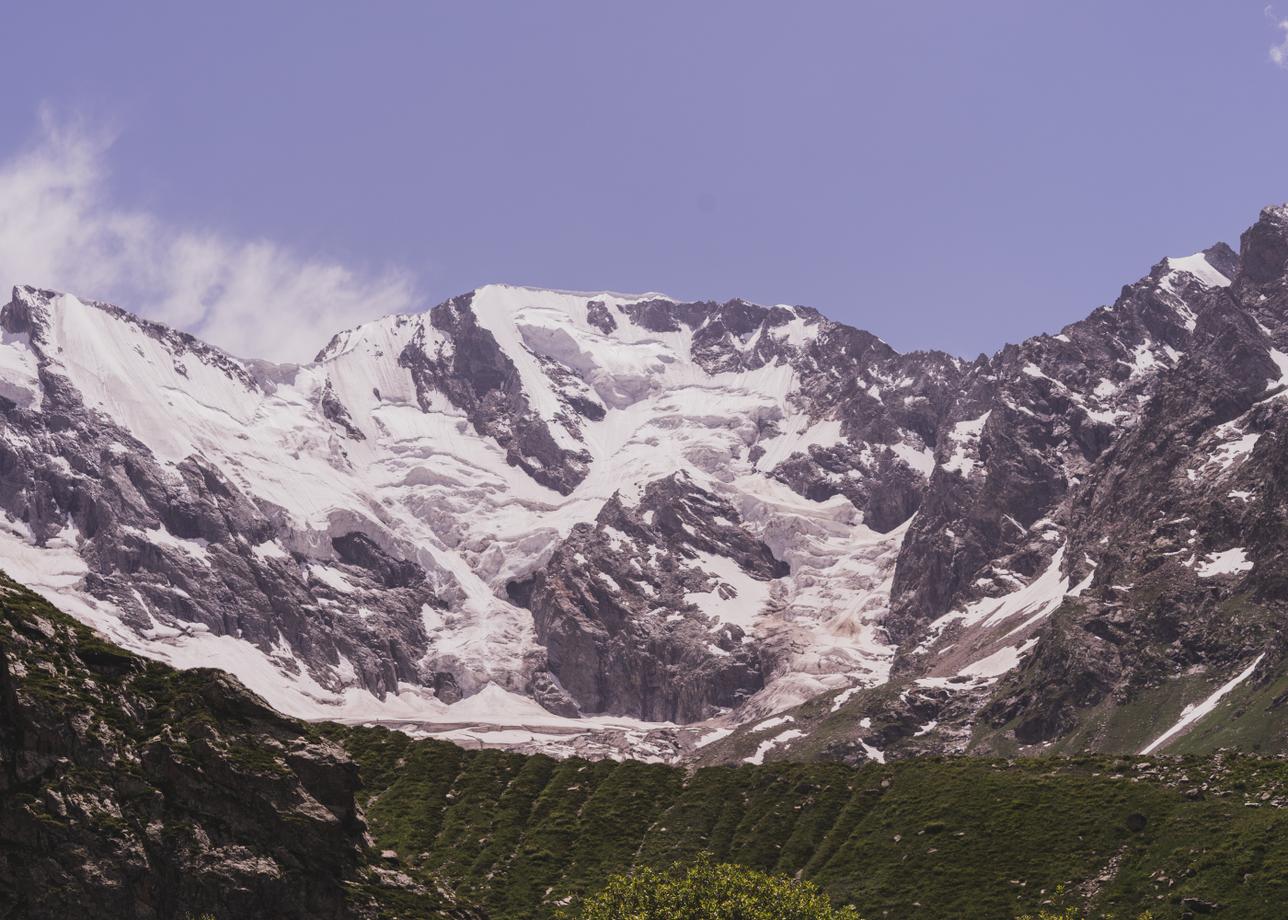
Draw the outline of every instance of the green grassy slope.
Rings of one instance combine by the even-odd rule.
[[[839,903],[854,903],[866,917],[1006,918],[1038,908],[1062,884],[1095,915],[1132,916],[1146,908],[1160,918],[1184,916],[1186,897],[1222,905],[1224,916],[1280,918],[1288,898],[1288,811],[1288,763],[1233,754],[1153,760],[1123,756],[1036,760],[923,759],[854,769],[828,763],[705,768],[688,775],[680,769],[631,763],[569,761],[459,748],[375,728],[328,728],[361,765],[369,824],[380,845],[397,850],[405,872],[445,883],[498,919],[544,917],[632,865],[666,866],[707,850],[719,860],[814,879]]]

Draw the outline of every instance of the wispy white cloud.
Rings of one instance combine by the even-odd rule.
[[[1282,20],[1277,23],[1278,28],[1282,30],[1284,34],[1282,41],[1277,45],[1271,47],[1269,51],[1269,55],[1272,62],[1282,68],[1288,69],[1288,20]]]
[[[1272,5],[1267,4],[1264,9],[1266,17],[1284,34],[1279,44],[1272,46],[1269,50],[1269,58],[1275,65],[1288,70],[1288,19],[1282,18],[1277,15]]]
[[[308,361],[334,332],[380,315],[414,309],[413,279],[406,272],[363,273],[333,262],[311,259],[269,240],[246,241],[175,226],[152,214],[123,207],[109,199],[105,170],[114,134],[42,112],[39,137],[28,150],[0,164],[0,303],[7,299],[8,287],[21,283],[73,292],[88,298],[111,300],[131,310],[191,332],[237,355],[283,361]]]

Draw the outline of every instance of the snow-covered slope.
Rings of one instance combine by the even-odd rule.
[[[389,316],[337,334],[309,365],[237,359],[184,334],[68,294],[19,287],[0,316],[0,552],[5,568],[125,645],[179,664],[226,667],[281,710],[309,717],[386,721],[470,743],[669,758],[694,749],[719,759],[740,742],[730,729],[805,706],[854,727],[847,756],[886,756],[891,687],[913,748],[963,749],[983,711],[996,720],[1029,705],[1012,678],[1047,658],[1062,605],[1102,597],[1121,561],[1099,543],[1124,502],[1115,483],[1163,442],[1178,381],[1204,379],[1202,398],[1225,414],[1188,432],[1207,454],[1181,458],[1196,496],[1215,480],[1242,507],[1259,490],[1243,460],[1261,450],[1288,363],[1288,326],[1274,305],[1278,210],[1270,210],[1246,239],[1242,257],[1224,246],[1160,263],[1114,303],[1063,329],[969,363],[937,352],[899,354],[876,337],[801,307],[679,302],[661,295],[584,294],[490,285],[414,316]],[[1255,546],[1215,534],[1180,557],[1196,579],[1225,588],[1261,569]],[[815,740],[803,714],[781,736],[754,736],[750,756],[786,756]],[[1131,495],[1148,512],[1150,489],[1133,483]],[[1244,401],[1245,376],[1262,395]]]
[[[185,335],[71,295],[19,287],[4,312],[3,551],[12,575],[61,596],[77,613],[127,645],[180,664],[224,666],[284,711],[304,716],[456,723],[469,697],[485,688],[533,699],[563,719],[594,714],[686,722],[714,716],[753,697],[787,704],[848,682],[882,680],[893,653],[879,625],[904,515],[884,535],[869,527],[844,490],[924,483],[931,453],[920,435],[887,423],[876,444],[856,437],[839,408],[803,395],[803,383],[824,376],[872,379],[867,389],[917,390],[892,351],[872,339],[861,358],[828,355],[828,339],[855,334],[805,309],[678,303],[656,296],[583,295],[493,285],[416,316],[389,316],[337,335],[310,365],[282,366],[236,359]],[[730,654],[717,641],[721,630],[736,629],[748,663],[722,692],[653,704],[657,688],[592,700],[566,692],[573,664],[552,659],[523,589],[611,506],[627,515],[678,473],[691,491],[719,504],[737,523],[692,514],[663,561],[687,574],[647,603],[676,656],[717,673]],[[846,482],[802,496],[778,470],[812,451],[854,451],[826,472]],[[579,571],[616,592],[627,575],[601,559],[603,569]],[[646,564],[661,546],[636,546]],[[639,539],[606,529],[605,542]],[[587,621],[587,635],[613,627]]]

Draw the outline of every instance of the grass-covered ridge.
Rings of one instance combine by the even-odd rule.
[[[367,820],[380,846],[396,850],[402,870],[428,881],[438,879],[498,920],[549,917],[633,865],[663,868],[707,852],[716,860],[813,880],[838,904],[855,904],[864,917],[1006,918],[1040,911],[1060,887],[1092,916],[1133,917],[1148,909],[1156,918],[1183,917],[1198,903],[1221,906],[1223,916],[1278,918],[1288,897],[1288,762],[1231,754],[1154,760],[1134,757],[1003,760],[932,758],[852,768],[827,763],[681,769],[635,763],[564,761],[492,751],[467,751],[442,742],[414,740],[383,728],[328,728],[359,763]]]

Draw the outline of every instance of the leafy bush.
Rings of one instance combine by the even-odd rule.
[[[576,912],[563,916],[579,920],[860,920],[853,907],[834,908],[826,896],[813,884],[729,864],[716,864],[703,856],[694,865],[661,873],[645,868],[628,875],[613,876],[603,890],[586,900]]]

